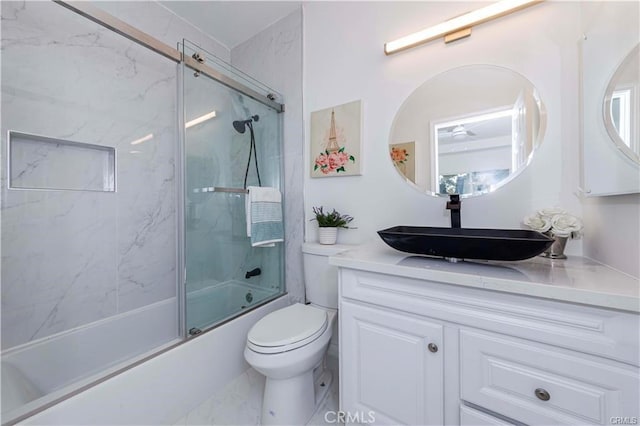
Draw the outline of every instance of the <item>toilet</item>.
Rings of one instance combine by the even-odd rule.
[[[270,313],[257,322],[248,333],[244,355],[247,362],[256,370],[266,377],[262,410],[262,425],[304,425],[312,416],[318,404],[322,401],[332,382],[331,372],[325,369],[324,360],[333,332],[333,326],[337,319],[338,295],[338,283],[337,268],[328,264],[328,257],[353,247],[342,245],[322,245],[315,243],[304,243],[302,251],[306,294],[309,304],[294,304]]]

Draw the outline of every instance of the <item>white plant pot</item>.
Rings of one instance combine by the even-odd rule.
[[[332,245],[336,243],[337,239],[337,235],[338,227],[318,227],[318,239],[320,244],[328,245]]]

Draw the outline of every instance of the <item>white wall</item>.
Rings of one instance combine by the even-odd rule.
[[[585,249],[585,255],[633,276],[640,278],[640,194],[588,198],[584,201],[584,221],[586,225],[584,241]]]
[[[305,27],[304,63],[305,75],[305,120],[312,111],[362,98],[364,105],[364,172],[362,176],[318,179],[309,178],[309,153],[305,151],[305,214],[309,220],[312,206],[324,205],[354,216],[357,230],[340,231],[339,243],[357,243],[378,238],[375,231],[395,225],[449,226],[449,218],[445,209],[445,200],[421,195],[404,183],[389,161],[387,144],[393,119],[402,102],[418,87],[431,77],[447,69],[474,63],[504,66],[520,73],[536,86],[547,109],[548,121],[544,140],[531,165],[519,176],[496,193],[463,201],[462,222],[465,227],[521,228],[521,218],[540,208],[557,205],[581,215],[581,204],[575,193],[578,186],[578,79],[577,42],[580,36],[579,4],[572,2],[546,2],[475,28],[471,37],[448,45],[439,40],[392,56],[384,56],[383,46],[385,42],[475,8],[478,4],[449,2],[356,2],[352,3],[312,2],[304,5]],[[316,224],[307,222],[307,240],[316,240]],[[568,243],[568,253],[581,253],[581,240]]]
[[[303,165],[302,84],[302,10],[297,10],[250,39],[231,50],[231,64],[258,79],[283,95],[285,110],[283,114],[285,214],[285,273],[287,290],[294,301],[304,302],[305,298],[302,269],[302,255],[301,250],[304,228],[304,218],[302,198]]]

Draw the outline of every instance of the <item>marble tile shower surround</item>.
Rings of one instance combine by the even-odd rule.
[[[2,174],[2,349],[8,348],[176,296],[176,220],[175,156],[176,72],[175,64],[51,2],[3,2],[2,6],[2,157],[5,165],[7,129],[69,140],[115,147],[117,154],[117,193],[70,191],[7,190],[6,172]],[[129,143],[152,133],[153,139],[135,146]]]
[[[172,47],[176,47],[178,41],[186,38],[224,61],[230,62],[230,53],[228,48],[199,29],[192,24],[165,7],[162,3],[155,1],[118,1],[99,1],[93,2],[96,6],[110,14],[149,34]]]

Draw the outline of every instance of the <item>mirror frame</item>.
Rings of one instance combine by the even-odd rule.
[[[606,130],[613,143],[624,155],[637,164],[640,164],[640,155],[627,146],[620,136],[616,128],[611,115],[611,106],[614,90],[616,86],[616,77],[621,73],[623,69],[632,59],[635,53],[636,54],[640,55],[640,42],[634,46],[618,65],[610,79],[605,92],[603,102],[602,101],[603,108],[602,112]],[[640,97],[640,92],[636,94]]]
[[[421,88],[430,81],[452,71],[460,71],[464,69],[481,67],[484,68],[492,68],[497,70],[510,72],[529,84],[533,90],[532,94],[539,111],[539,123],[538,134],[534,142],[533,147],[526,160],[524,166],[496,184],[488,190],[474,193],[460,194],[460,198],[471,198],[493,193],[507,184],[517,177],[530,165],[534,154],[538,149],[544,139],[547,127],[547,110],[538,90],[534,84],[521,73],[507,67],[491,64],[480,64],[470,64],[448,69],[433,75],[411,91],[401,104],[394,116],[389,134],[387,145],[387,157],[389,157],[388,151],[390,146],[394,145],[393,138],[393,131],[396,125],[399,113],[406,103],[417,90]],[[445,193],[441,193],[429,190],[423,190],[416,184],[412,182],[402,175],[398,169],[394,166],[392,160],[390,162],[395,174],[411,187],[422,194],[440,198],[448,198],[451,194]]]

